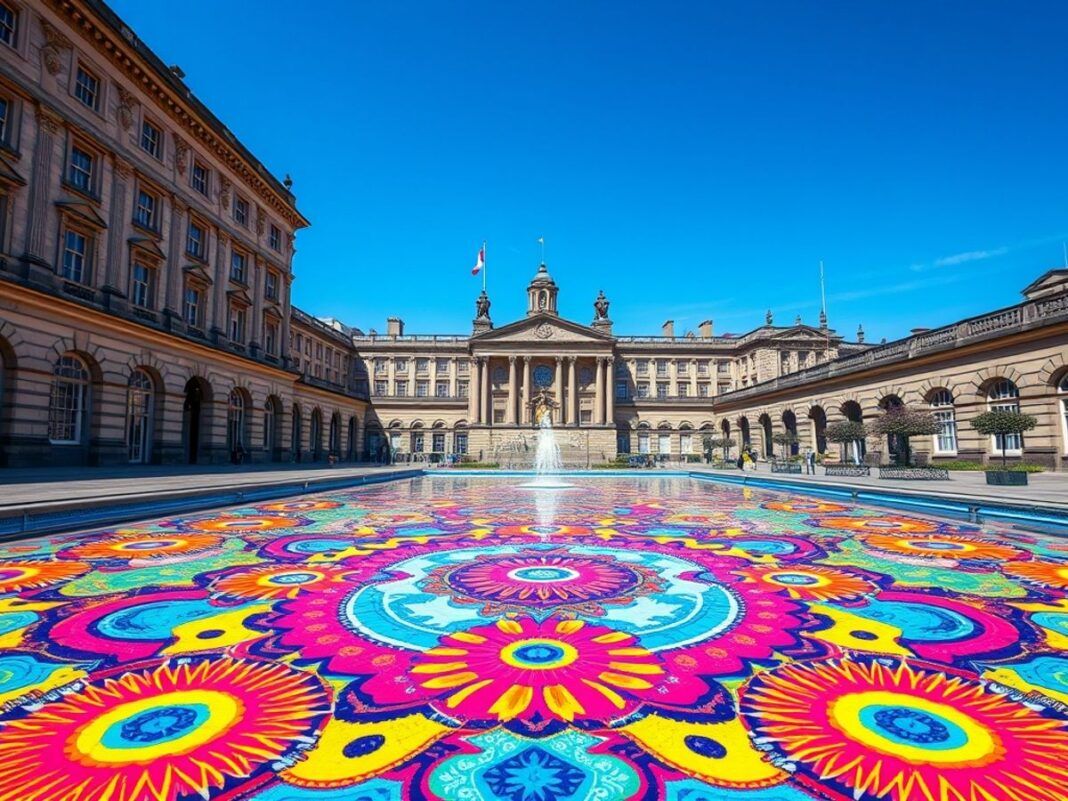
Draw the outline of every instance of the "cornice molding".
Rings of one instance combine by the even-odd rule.
[[[137,41],[135,35],[127,29],[123,34],[130,34],[126,42],[120,39],[110,27],[99,20],[96,13],[83,0],[45,0],[46,4],[62,17],[100,53],[121,71],[123,75],[150,97],[181,127],[190,138],[215,155],[259,197],[294,228],[306,227],[309,223],[295,208],[289,200],[276,190],[259,172],[257,168],[265,170],[262,165],[250,163],[238,150],[225,141],[230,132],[216,130],[193,110],[192,106],[161,79],[156,70],[144,62],[142,57],[132,51],[129,40]]]

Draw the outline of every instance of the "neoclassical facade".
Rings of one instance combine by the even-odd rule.
[[[290,181],[276,179],[185,86],[180,70],[167,66],[100,0],[0,0],[0,463],[10,466],[351,460],[389,457],[422,463],[455,454],[517,466],[530,465],[537,409],[549,409],[566,462],[576,467],[606,461],[621,453],[648,453],[672,460],[697,457],[704,436],[716,433],[768,457],[775,432],[792,431],[802,447],[835,457],[824,432],[836,420],[870,421],[892,405],[928,407],[943,426],[940,434],[912,445],[931,460],[1011,458],[1064,469],[1068,459],[1068,270],[1052,270],[1025,288],[1022,303],[875,346],[839,336],[822,313],[816,325],[765,323],[742,335],[715,334],[711,320],[680,333],[669,320],[655,337],[615,334],[605,295],[597,297],[588,324],[559,317],[557,285],[544,264],[530,280],[524,318],[496,327],[485,292],[478,298],[471,330],[460,335],[412,335],[393,317],[382,335],[304,313],[290,303],[295,235],[308,222],[297,209]],[[991,408],[1019,408],[1039,418],[1036,430],[1001,441],[978,436],[969,424],[976,414]],[[889,460],[897,443],[870,439],[852,444],[850,455]]]
[[[104,4],[95,0],[0,0],[0,460],[10,466],[287,460],[358,456],[368,391],[348,334],[292,308],[290,297],[295,232],[308,223],[297,209],[289,181],[279,182],[187,88],[178,69],[165,66]]]
[[[356,334],[353,340],[370,379],[372,405],[365,436],[372,452],[386,443],[400,459],[420,461],[453,452],[510,465],[529,465],[535,437],[532,398],[548,397],[566,463],[577,466],[610,460],[620,453],[647,453],[675,460],[698,457],[705,435],[724,436],[764,457],[773,456],[773,435],[789,430],[799,438],[794,452],[810,448],[830,459],[863,456],[883,461],[893,458],[897,443],[870,438],[842,450],[826,441],[826,426],[838,420],[870,421],[897,404],[927,408],[943,423],[940,435],[914,440],[913,449],[933,462],[964,459],[982,461],[1001,456],[1062,469],[1068,464],[1068,270],[1050,271],[1025,289],[1023,303],[936,329],[919,330],[902,340],[871,346],[862,341],[848,342],[829,328],[824,314],[816,328],[800,323],[776,327],[769,311],[765,324],[743,335],[714,336],[711,321],[678,336],[669,321],[658,336],[614,335],[603,293],[594,303],[594,320],[586,326],[557,315],[557,285],[543,264],[527,288],[527,314],[523,319],[494,328],[486,296],[481,296],[470,335],[406,335],[400,318],[390,318],[385,334]],[[975,414],[994,408],[1018,408],[1039,418],[1035,431],[1002,442],[980,436],[968,425]]]

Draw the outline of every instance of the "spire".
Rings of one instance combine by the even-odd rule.
[[[864,343],[865,335],[864,330],[862,324],[858,325],[857,334],[857,343]]]
[[[828,322],[827,315],[825,310],[821,309],[819,316],[819,325],[820,329],[828,329]]]
[[[773,325],[773,317],[772,312],[769,307],[766,313],[765,320],[765,324],[769,326]]]

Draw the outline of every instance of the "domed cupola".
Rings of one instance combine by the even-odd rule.
[[[549,273],[546,266],[543,262],[539,267],[536,274],[528,286],[528,308],[527,315],[531,316],[539,314],[557,314],[557,285]]]

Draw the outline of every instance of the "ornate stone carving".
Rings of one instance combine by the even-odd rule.
[[[129,130],[133,123],[133,108],[137,101],[133,93],[126,89],[120,86],[118,89],[119,102],[117,110],[117,118],[121,127],[125,130]]]
[[[550,339],[554,334],[554,328],[547,323],[540,323],[534,330],[534,335],[540,339]]]
[[[185,175],[188,168],[188,156],[190,149],[189,144],[176,135],[173,136],[175,152],[175,165],[177,170],[180,175]]]
[[[232,182],[225,177],[220,177],[220,203],[225,208],[229,207],[231,198]]]
[[[266,227],[266,214],[262,208],[257,208],[257,214],[255,224],[256,234],[262,236]]]
[[[489,319],[491,303],[485,291],[483,291],[476,300],[476,320],[487,320]]]
[[[36,119],[39,127],[46,132],[50,134],[55,134],[59,132],[62,126],[62,119],[48,108],[39,105],[36,109]]]
[[[48,73],[54,76],[58,74],[62,66],[60,54],[72,48],[72,41],[49,22],[42,20],[41,25],[45,36],[46,42],[41,48],[42,61]]]
[[[593,304],[595,309],[595,321],[604,320],[608,320],[609,302],[602,289],[599,293]]]

